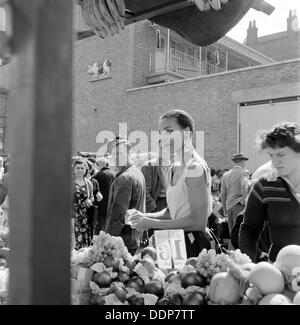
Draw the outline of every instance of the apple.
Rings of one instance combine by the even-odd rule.
[[[164,294],[164,289],[161,283],[157,281],[149,281],[145,286],[145,293],[148,293],[156,295],[158,298],[162,298]]]
[[[157,302],[157,305],[169,305],[170,301],[170,299],[166,297],[161,299]]]
[[[108,290],[107,295],[111,294],[115,294],[115,295],[118,299],[120,301],[123,303],[125,303],[126,299],[126,291],[123,289],[119,287],[113,287]]]
[[[194,267],[195,269],[197,265],[197,259],[198,261],[197,257],[190,257],[192,258],[188,258],[185,264],[186,265],[190,265]]]
[[[185,295],[182,305],[205,305],[205,300],[202,294],[201,294],[197,292],[192,292]]]
[[[105,301],[103,297],[98,295],[91,295],[90,300],[90,304],[93,305],[104,305],[105,303]]]
[[[147,270],[149,274],[154,274],[154,273],[156,269],[156,267],[153,260],[149,258],[143,258],[140,262],[146,270]]]
[[[176,271],[172,271],[170,272],[166,275],[165,282],[169,282],[169,279],[173,276],[177,274],[177,272]]]
[[[141,253],[141,257],[142,259],[147,255],[153,259],[155,261],[157,260],[157,256],[156,249],[152,247],[147,247],[143,249]]]
[[[169,304],[170,305],[182,305],[182,298],[180,294],[176,294],[172,295],[169,299],[170,299]]]
[[[106,288],[110,287],[112,281],[111,278],[110,274],[107,272],[106,271],[99,273],[95,273],[93,276],[93,277],[92,281],[96,283],[100,288]]]
[[[118,274],[118,279],[120,282],[127,283],[129,281],[130,277],[128,273],[123,271],[119,271]]]
[[[107,256],[107,258],[106,256],[103,262],[104,264],[107,268],[113,267],[113,271],[117,271],[119,266],[119,260],[111,256]]]
[[[144,305],[144,300],[141,296],[137,295],[134,295],[130,296],[127,300],[130,305]]]
[[[135,289],[137,292],[142,293],[144,292],[145,288],[145,284],[144,280],[141,277],[137,276],[132,277],[134,278],[129,279],[129,281],[127,283],[127,287]]]
[[[130,275],[132,274],[134,267],[135,269],[136,263],[133,261],[125,260],[124,263],[124,267],[125,265],[128,269],[129,267],[130,273],[131,271]]]
[[[182,278],[182,274],[175,274],[169,278],[168,283],[173,283],[181,285]]]
[[[294,297],[293,300],[293,304],[296,305],[300,305],[300,291],[298,291]]]
[[[197,272],[195,271],[191,271],[186,273],[182,276],[181,284],[183,288],[186,288],[190,286],[194,286],[205,287],[206,283],[206,281],[204,277]]]

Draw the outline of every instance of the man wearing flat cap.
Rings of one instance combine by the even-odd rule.
[[[130,226],[125,224],[125,218],[127,210],[134,209],[145,212],[146,192],[145,178],[141,172],[132,162],[130,158],[130,152],[131,146],[129,141],[124,136],[119,136],[108,142],[107,150],[115,164],[116,168],[116,175],[110,186],[110,191],[108,201],[105,231],[114,236],[121,236],[129,252],[134,255],[138,247],[137,234]]]
[[[242,153],[238,153],[233,156],[232,160],[234,164],[233,168],[229,171],[224,174],[221,185],[221,202],[223,206],[223,210],[228,217],[228,222],[229,232],[230,236],[235,223],[235,221],[239,213],[244,210],[245,206],[245,202],[247,195],[247,182],[249,179],[249,172],[245,169],[245,165],[248,158]]]

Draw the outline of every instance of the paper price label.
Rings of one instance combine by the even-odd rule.
[[[169,240],[169,235],[168,231],[163,230],[154,231],[156,249],[157,253],[157,260],[159,268],[166,269],[171,269],[172,267],[172,254],[170,245]]]
[[[157,253],[157,259],[159,267],[165,269],[172,269],[170,268],[180,269],[184,266],[187,259],[186,247],[185,245],[184,230],[160,230],[158,231],[154,231],[155,241]]]
[[[169,233],[172,255],[174,266],[175,269],[179,269],[183,268],[187,259],[186,245],[185,244],[184,231],[182,230],[170,230]]]

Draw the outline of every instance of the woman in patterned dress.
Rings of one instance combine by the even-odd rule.
[[[74,225],[75,245],[75,249],[78,250],[84,247],[91,245],[92,238],[91,237],[91,232],[89,228],[87,213],[87,209],[93,204],[93,187],[91,182],[86,178],[84,176],[87,170],[87,166],[86,162],[82,159],[75,159],[73,167],[74,178],[73,191],[73,219]]]

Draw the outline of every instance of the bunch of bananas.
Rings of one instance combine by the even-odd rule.
[[[112,36],[118,33],[125,28],[124,20],[125,12],[125,5],[124,0],[81,0],[82,15],[85,22],[95,33],[97,35],[102,38],[106,38],[110,35]]]
[[[195,4],[201,12],[202,11],[209,11],[211,7],[212,8],[215,10],[220,10],[221,8],[221,3],[225,4],[228,3],[228,0],[194,0]]]

